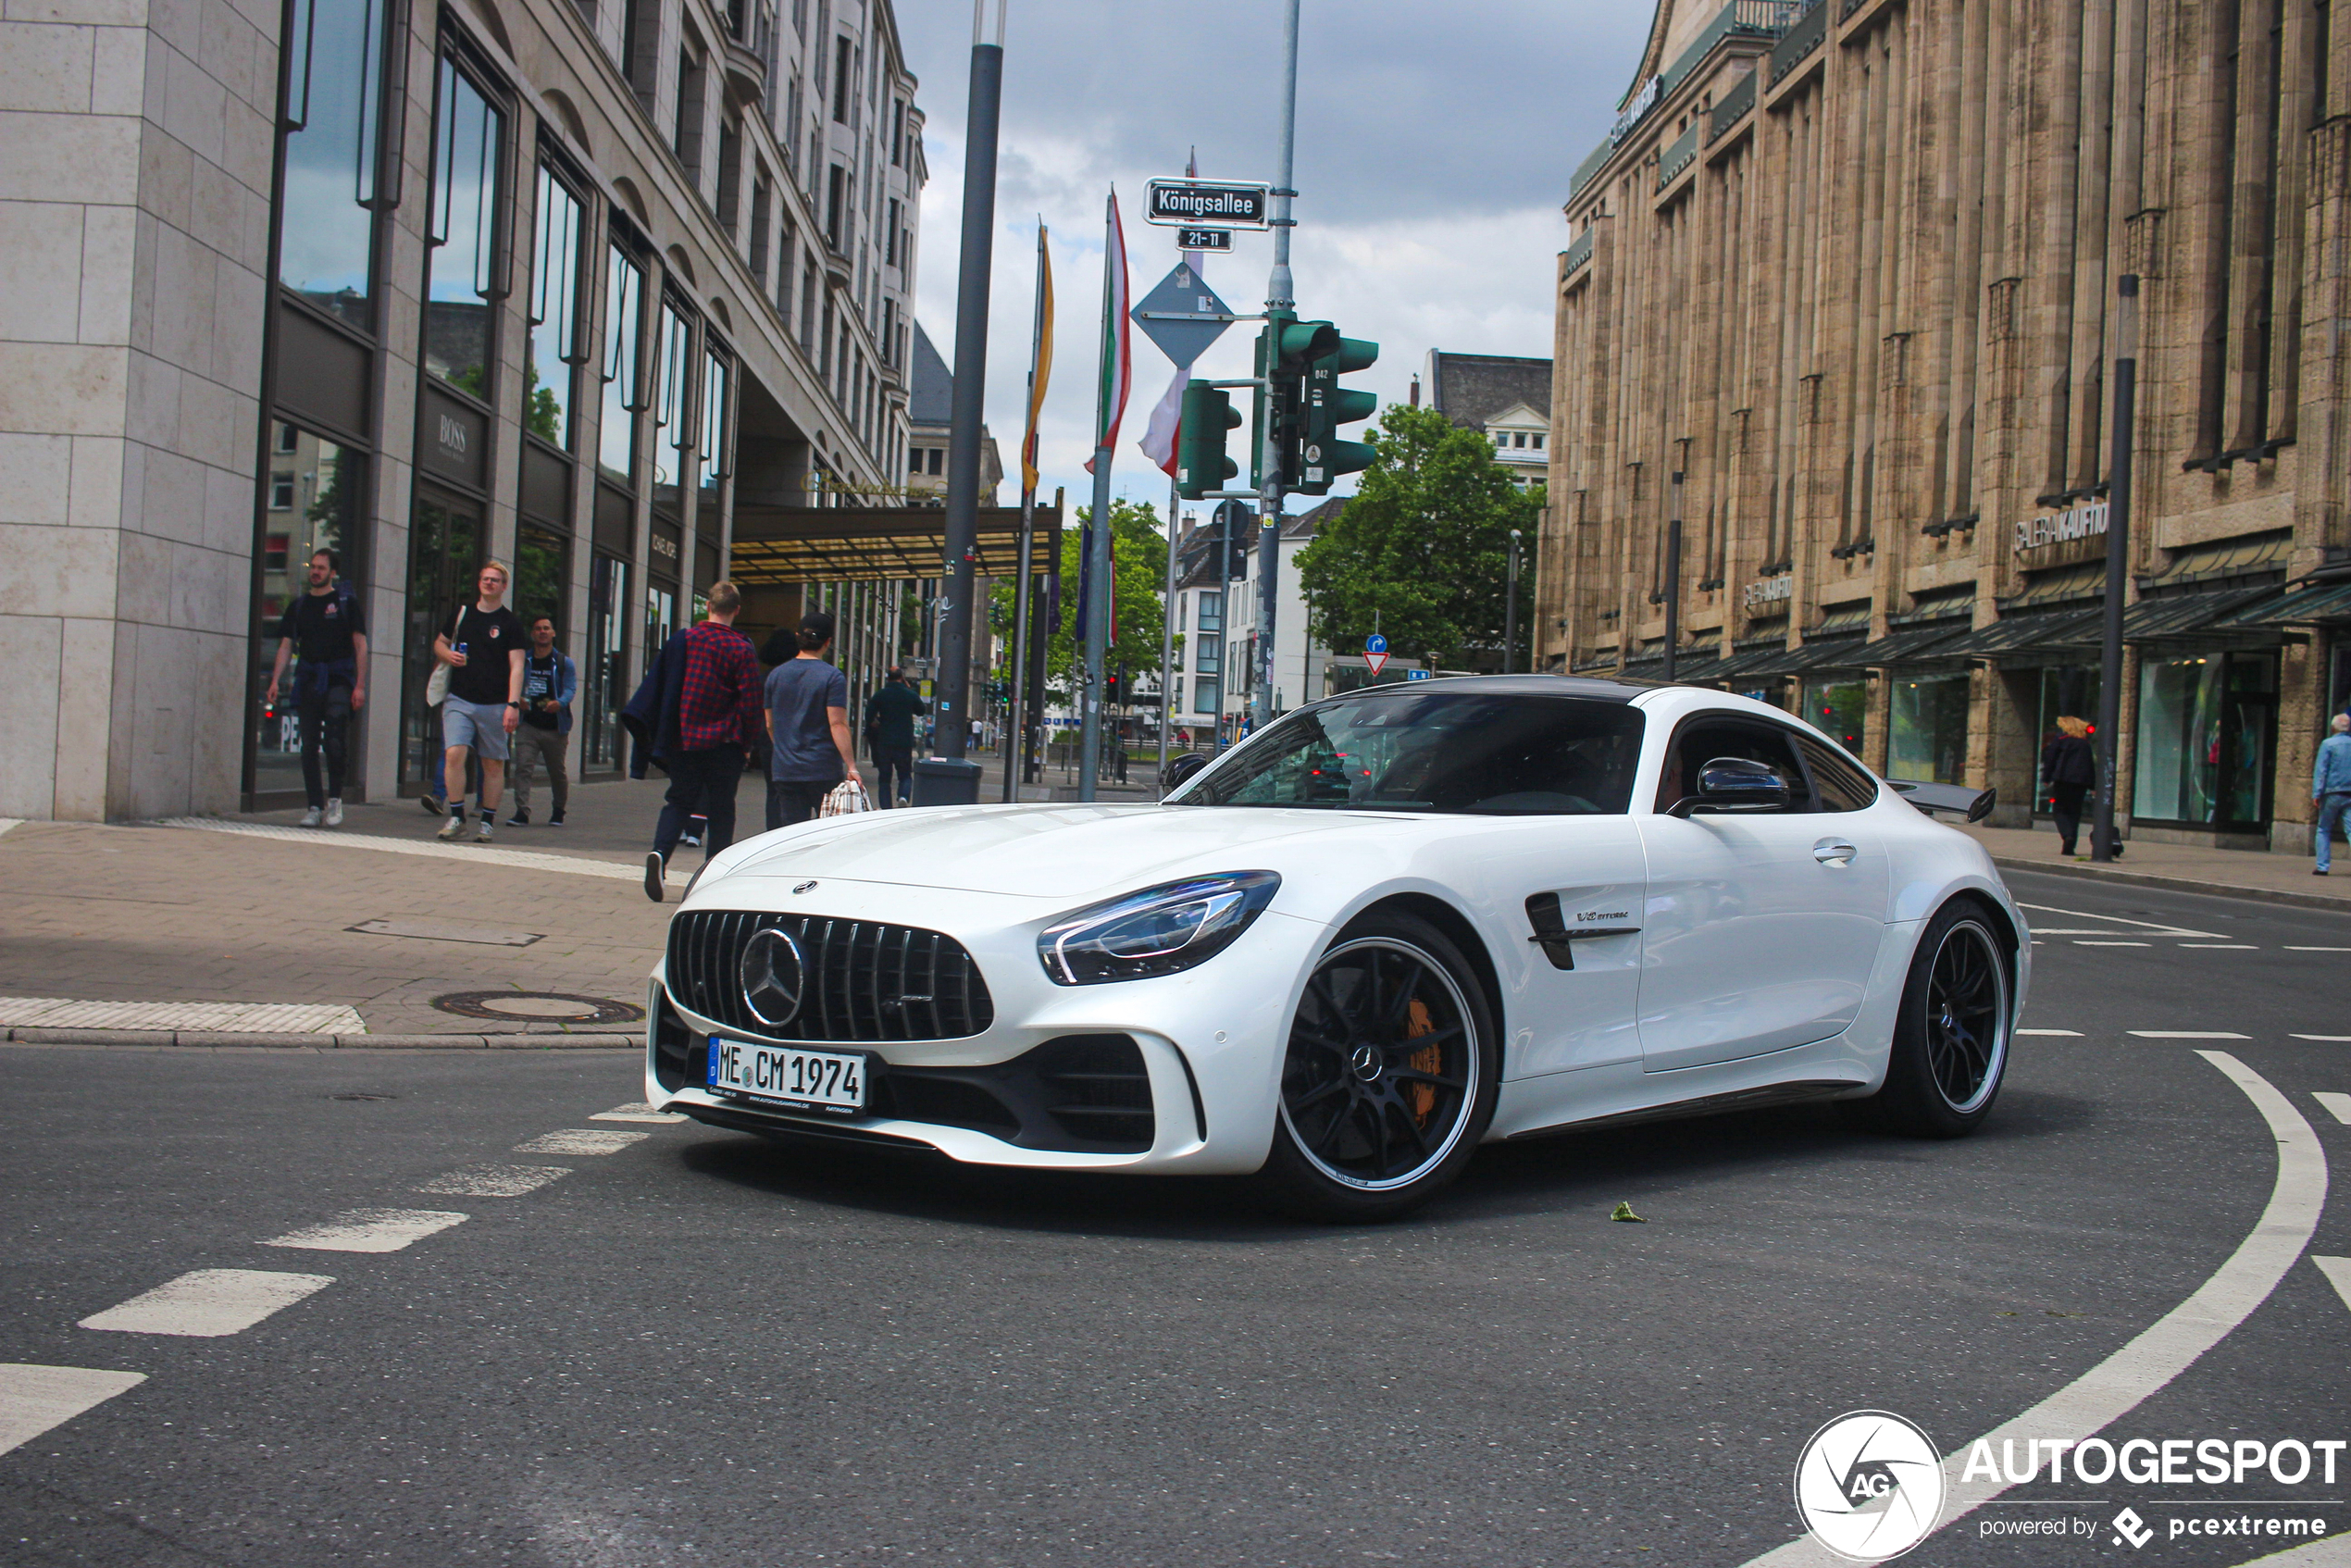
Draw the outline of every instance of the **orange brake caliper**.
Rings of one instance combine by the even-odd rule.
[[[1437,1097],[1435,1085],[1415,1083],[1409,1086],[1416,1122],[1424,1126],[1434,1108]],[[1435,1027],[1424,1003],[1415,997],[1409,1004],[1408,1039],[1432,1033]],[[1432,1044],[1408,1057],[1409,1064],[1417,1071],[1432,1074],[1441,1071],[1442,1046]]]

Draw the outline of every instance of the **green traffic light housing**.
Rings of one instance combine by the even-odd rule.
[[[1366,468],[1376,454],[1367,443],[1338,439],[1339,426],[1373,417],[1378,405],[1375,393],[1338,386],[1337,377],[1368,368],[1378,360],[1378,343],[1342,337],[1333,330],[1327,349],[1313,359],[1305,371],[1303,399],[1299,422],[1299,443],[1296,490],[1304,494],[1326,494],[1337,478]]]
[[[1219,490],[1239,472],[1236,462],[1225,454],[1227,433],[1240,425],[1241,417],[1228,394],[1203,380],[1189,380],[1182,396],[1177,448],[1177,492],[1183,499],[1197,500],[1209,492]]]

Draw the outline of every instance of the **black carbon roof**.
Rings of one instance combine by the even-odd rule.
[[[1436,691],[1472,693],[1511,693],[1571,697],[1607,702],[1628,703],[1646,692],[1664,689],[1666,683],[1598,677],[1531,674],[1466,676],[1415,681],[1386,682],[1338,695],[1348,699],[1377,694],[1413,694]]]

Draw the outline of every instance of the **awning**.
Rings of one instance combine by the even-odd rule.
[[[1812,673],[1861,667],[1858,657],[1869,641],[1865,630],[1848,635],[1825,637],[1815,634],[1789,656],[1795,662],[1787,667],[1786,673]]]
[[[2261,628],[2351,622],[2351,579],[2324,583],[2311,583],[2287,590],[2283,598],[2235,610],[2216,623],[2216,629]]]
[[[939,507],[780,507],[737,504],[729,576],[737,582],[757,586],[810,582],[897,580],[939,578],[945,569],[945,512]],[[978,509],[975,571],[982,579],[1017,576],[1020,510],[996,507]],[[1039,576],[1059,568],[1061,520],[1059,511],[1039,507],[1031,571]]]
[[[2173,552],[2171,563],[2160,573],[2138,578],[2138,587],[2145,591],[2272,572],[2283,574],[2293,552],[2293,530],[2286,529],[2211,542]]]
[[[2075,602],[2103,598],[2108,570],[2104,558],[2032,573],[2022,591],[1999,602],[2003,613],[2037,610]]]
[[[2133,642],[2178,638],[2207,628],[2224,616],[2239,612],[2256,604],[2274,600],[2277,591],[2271,586],[2184,593],[2145,599],[2126,610],[2123,620],[2123,640]]]
[[[2093,648],[2102,636],[2103,608],[2092,607],[2087,609],[2052,610],[2008,615],[1991,625],[1971,630],[1952,641],[1935,646],[1933,656],[1939,658],[2000,656],[2029,651],[2053,651],[2062,648]]]
[[[1815,638],[1867,629],[1872,616],[1869,600],[1829,607],[1822,621],[1805,632],[1807,640]]]
[[[1922,656],[1941,656],[1928,652],[1942,643],[1954,641],[1971,629],[1965,621],[1946,621],[1939,623],[1909,627],[1866,644],[1853,655],[1852,663],[1858,666],[1873,667],[1898,665]]]

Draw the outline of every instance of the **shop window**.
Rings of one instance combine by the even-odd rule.
[[[2034,804],[2036,814],[2049,815],[2054,809],[2049,782],[2040,772],[2040,757],[2059,734],[2058,720],[2062,716],[2079,717],[2089,727],[2094,742],[2101,706],[2102,674],[2096,666],[2045,668],[2040,672],[2037,714],[2036,788]]]
[[[2133,819],[2247,828],[2266,824],[2271,801],[2278,659],[2270,653],[2143,655],[2134,753]]]
[[[255,750],[252,790],[256,797],[301,792],[299,719],[290,700],[275,710],[258,703],[275,658],[279,616],[293,597],[306,591],[310,555],[320,548],[336,553],[340,581],[355,590],[365,578],[351,545],[365,536],[355,525],[355,509],[364,492],[360,454],[283,424],[279,446],[295,458],[292,471],[272,474],[272,509],[292,515],[276,520],[264,536],[254,646]],[[286,505],[277,505],[281,481]]]
[[[1970,678],[1961,675],[1893,680],[1890,707],[1888,778],[1954,784],[1963,782],[1970,703]]]
[[[294,8],[289,51],[280,278],[287,288],[355,329],[372,330],[374,227],[381,119],[386,6],[374,0],[318,0]]]
[[[569,546],[565,536],[528,523],[517,529],[514,589],[510,603],[527,628],[533,617],[543,615],[552,617],[560,630],[567,606],[566,591]]]
[[[579,285],[583,270],[584,205],[567,184],[542,164],[539,175],[528,355],[526,359],[525,426],[531,433],[568,452],[572,444],[574,427],[575,370],[584,358]]]
[[[487,402],[492,352],[492,300],[501,294],[497,260],[498,216],[504,205],[503,142],[504,116],[453,61],[444,56],[441,69],[435,141],[426,291],[424,358],[427,371],[452,386]]]
[[[649,586],[646,597],[644,638],[642,658],[647,671],[677,628],[676,622],[678,594],[675,583],[654,580]]]
[[[1804,717],[1847,750],[1858,753],[1862,748],[1867,699],[1867,683],[1859,680],[1809,681],[1805,688]]]
[[[615,770],[619,765],[617,714],[631,691],[624,660],[625,608],[628,600],[628,563],[601,551],[592,559],[583,666],[582,770]]]
[[[475,573],[484,537],[479,504],[435,491],[419,491],[413,512],[404,646],[400,779],[414,786],[429,780],[431,755],[441,749],[438,711],[426,705],[426,690],[434,661],[433,640],[459,606],[476,598]],[[449,780],[453,794],[462,789],[462,781]]]
[[[603,398],[599,429],[599,467],[607,475],[627,484],[636,478],[637,418],[644,406],[641,344],[644,272],[616,243],[609,248],[604,353],[602,368]]]

